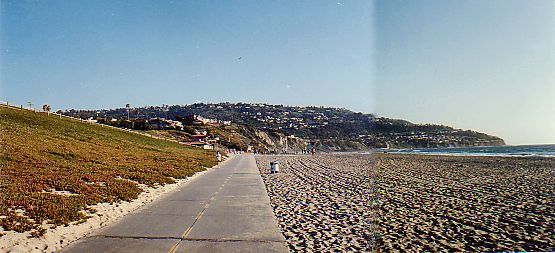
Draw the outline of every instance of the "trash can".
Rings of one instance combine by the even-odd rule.
[[[270,172],[271,174],[276,173],[280,172],[279,171],[279,162],[275,161],[271,162],[270,163]]]

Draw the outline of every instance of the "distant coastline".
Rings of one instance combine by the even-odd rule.
[[[181,121],[184,126],[194,125],[194,121],[187,121],[188,118],[202,118],[209,124],[235,125],[245,131],[236,131],[244,134],[249,143],[245,143],[255,149],[270,152],[279,152],[293,148],[285,139],[292,137],[299,141],[295,150],[299,151],[310,145],[315,146],[317,150],[325,152],[366,151],[376,148],[420,148],[499,146],[505,145],[505,141],[499,137],[471,130],[466,130],[444,125],[434,124],[416,124],[405,120],[382,117],[375,114],[356,112],[343,108],[316,106],[289,106],[260,103],[239,103],[222,102],[218,103],[198,103],[186,105],[168,105],[118,108],[103,110],[66,110],[63,115],[139,130],[156,129],[160,127],[159,120]],[[280,135],[276,140],[269,143],[261,139],[259,135]]]
[[[537,145],[514,145],[494,146],[472,147],[462,147],[440,148],[422,148],[406,149],[374,150],[378,152],[384,152],[396,154],[412,154],[435,155],[446,155],[469,156],[492,156],[515,157],[555,157],[555,144],[541,144]]]

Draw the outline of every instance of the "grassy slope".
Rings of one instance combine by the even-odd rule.
[[[14,230],[20,232],[32,230],[42,230],[38,225],[45,221],[52,224],[61,225],[87,218],[82,212],[87,206],[101,202],[110,202],[135,199],[142,190],[131,180],[150,185],[172,183],[174,178],[183,178],[203,169],[215,165],[213,154],[209,151],[187,147],[173,142],[160,140],[96,125],[85,124],[74,120],[0,106],[0,137],[1,141],[0,168],[0,218],[0,225],[6,230]],[[68,195],[51,193],[52,190],[61,191],[68,191],[76,194]]]
[[[178,130],[152,130],[142,131],[138,130],[141,132],[152,135],[153,136],[162,138],[169,139],[181,142],[189,142],[194,140],[191,138],[191,134]]]
[[[200,126],[195,126],[194,129],[204,129],[208,131],[210,136],[216,136],[220,138],[219,144],[223,145],[224,147],[233,148],[241,150],[246,150],[248,146],[252,144],[255,145],[257,144],[257,140],[253,137],[249,137],[241,133],[242,129],[236,125],[225,125],[219,126],[205,125]],[[174,130],[149,130],[144,132],[154,136],[181,141],[192,141],[191,134],[182,131]]]

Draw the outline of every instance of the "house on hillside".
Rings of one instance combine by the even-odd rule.
[[[157,118],[152,118],[154,119],[150,119],[148,122],[152,128],[152,129],[161,130],[166,129],[170,126],[169,121],[168,123],[165,119]]]
[[[163,130],[172,129],[183,130],[183,126],[182,122],[164,119],[165,118],[153,118],[148,121],[149,125],[154,129],[159,130]]]
[[[172,127],[179,130],[183,130],[184,128],[184,124],[183,126],[182,122],[179,121],[169,120],[171,124]]]
[[[90,123],[97,123],[98,121],[94,119],[92,118],[94,117],[91,117],[87,119],[86,118],[85,122]]]
[[[202,135],[206,136],[208,134],[207,130],[203,129],[197,129],[195,130],[197,135]]]
[[[198,134],[196,135],[192,135],[191,138],[193,141],[194,142],[201,142],[206,143],[207,135],[204,135]]]
[[[206,149],[214,149],[214,145],[209,144],[204,142],[192,141],[194,142],[187,142],[184,144],[190,145],[194,147],[196,147]]]
[[[220,137],[208,137],[207,139],[206,137],[206,142],[210,144],[217,144],[220,139],[218,138]]]

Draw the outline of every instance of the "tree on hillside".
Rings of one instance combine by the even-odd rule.
[[[43,111],[47,113],[48,114],[49,114],[51,110],[51,106],[47,104],[44,104],[42,107]]]

